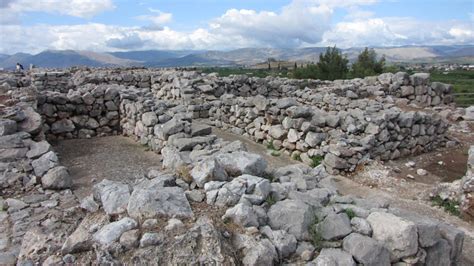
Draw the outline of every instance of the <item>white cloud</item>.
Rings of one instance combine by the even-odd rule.
[[[352,47],[375,46],[423,45],[440,45],[463,44],[472,44],[474,41],[473,31],[469,26],[462,22],[458,21],[436,21],[438,22],[422,21],[408,17],[388,17],[384,18],[379,18],[357,19],[350,21],[345,21],[337,23],[331,30],[324,33],[323,40],[320,44],[325,45],[336,45],[343,48]]]
[[[15,25],[15,16],[1,16],[3,11],[27,12],[33,10],[83,17],[87,17],[114,7],[111,0],[84,1],[74,0],[70,1],[48,0],[44,1],[22,0],[13,0],[10,4],[0,10],[0,39],[0,53],[11,53],[22,51],[35,53],[47,49],[67,49],[101,51],[111,51],[135,49],[229,49],[247,47],[294,47],[335,45],[339,47],[372,46],[456,44],[474,44],[473,29],[468,21],[447,21],[429,22],[407,17],[377,17],[361,7],[365,5],[375,4],[376,0],[351,0],[347,1],[339,0],[334,1],[324,0],[296,0],[276,11],[263,11],[230,9],[220,16],[209,21],[208,27],[197,28],[189,32],[177,31],[165,25],[173,19],[172,14],[153,9],[138,18],[147,21],[150,25],[143,27],[128,27],[95,23],[72,25],[37,25],[27,26]],[[336,8],[344,8],[352,14],[339,23],[332,25],[333,14]],[[28,2],[32,5],[20,8],[16,5]]]
[[[159,10],[150,8],[151,9],[148,10],[157,15],[143,15],[136,17],[137,19],[151,22],[154,26],[161,26],[171,21],[172,19],[172,14],[170,13],[163,12]]]

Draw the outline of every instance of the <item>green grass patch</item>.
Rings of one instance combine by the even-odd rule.
[[[460,216],[459,204],[460,203],[454,200],[444,200],[439,196],[437,196],[431,199],[433,205],[443,207],[444,210],[449,213],[456,216]]]
[[[474,71],[462,70],[456,70],[447,72],[435,71],[431,71],[431,81],[441,82],[453,85],[455,96],[455,101],[458,106],[465,106],[474,105],[474,95],[466,95],[466,93],[474,93]]]
[[[310,237],[312,245],[316,248],[317,251],[320,251],[322,248],[322,243],[323,239],[318,227],[319,220],[317,216],[315,216],[313,221],[310,225],[309,230]]]
[[[267,149],[272,150],[276,150],[276,149],[273,144],[273,141],[271,141],[266,145]]]
[[[277,157],[281,155],[281,153],[280,152],[276,150],[272,150],[270,154],[275,157]]]
[[[324,158],[322,156],[318,155],[317,156],[313,156],[309,158],[312,160],[312,161],[310,166],[313,167],[313,168],[318,166],[319,165],[320,165]]]
[[[343,211],[346,213],[350,220],[356,216],[354,211],[350,208],[348,208]]]
[[[274,196],[270,194],[266,199],[267,200],[265,200],[268,205],[269,203],[269,206],[275,205],[274,204],[278,201],[273,197]]]

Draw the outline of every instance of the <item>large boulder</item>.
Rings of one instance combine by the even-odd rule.
[[[120,182],[112,181],[105,179],[93,186],[94,197],[96,200],[102,203],[102,206],[105,212],[110,215],[119,214],[125,212],[130,196],[130,189],[128,185]]]
[[[236,224],[240,225],[244,227],[252,227],[250,226],[258,227],[259,225],[259,218],[252,205],[247,204],[243,203],[239,203],[233,207],[226,210],[225,214],[222,218],[224,221],[229,220],[233,221]]]
[[[267,166],[267,163],[263,157],[259,155],[242,151],[237,152],[220,154],[216,156],[218,163],[223,166],[229,176],[238,176],[244,174],[259,176],[263,174]]]
[[[205,160],[198,163],[196,165],[191,171],[190,173],[193,179],[200,188],[204,187],[204,184],[210,181],[228,181],[228,176],[223,166],[214,158],[209,159]]]
[[[51,145],[46,141],[42,141],[38,142],[32,142],[30,145],[30,149],[27,153],[26,156],[31,159],[34,159],[39,157],[47,152],[49,152],[51,149]]]
[[[70,176],[67,168],[63,166],[59,166],[49,170],[41,179],[41,182],[44,189],[64,189],[71,188],[73,183],[71,176]]]
[[[190,161],[189,156],[187,156],[183,153],[179,152],[177,149],[170,147],[164,147],[161,151],[162,156],[163,158],[163,162],[162,164],[164,169],[176,170],[180,168],[184,167],[190,163]]]
[[[318,224],[318,229],[323,239],[328,240],[337,240],[342,238],[346,236],[352,232],[351,224],[347,214],[343,213],[335,214],[337,213],[329,213],[323,221]]]
[[[58,165],[58,159],[56,155],[53,151],[49,151],[37,159],[33,161],[32,162],[32,166],[34,170],[35,175],[37,176],[41,176],[45,173],[50,169]]]
[[[396,216],[390,213],[380,212],[372,212],[367,218],[367,220],[370,224],[373,230],[373,238],[384,243],[387,248],[390,252],[391,261],[394,262],[406,257],[408,257],[416,254],[418,250],[418,235],[416,226],[414,223]]]
[[[184,217],[188,218],[193,216],[193,213],[183,190],[178,187],[165,187],[157,189],[156,187],[147,187],[143,186],[141,187],[135,187],[130,197],[127,208],[128,213],[132,218],[140,219],[153,218],[160,215],[172,217],[173,216]]]
[[[390,253],[383,245],[372,238],[355,233],[353,233],[344,238],[343,245],[343,249],[349,253],[355,258],[357,262],[367,266],[390,265]]]
[[[108,223],[108,216],[100,211],[95,213],[89,213],[82,221],[76,229],[66,240],[62,245],[61,252],[63,255],[73,253],[88,251],[93,248],[93,233],[94,228],[101,227],[107,223]]]
[[[269,224],[273,230],[284,230],[293,235],[299,240],[304,240],[309,238],[309,226],[314,222],[315,218],[312,208],[303,202],[296,200],[291,200],[287,199],[287,200],[280,201],[271,206],[267,214],[269,219]]]
[[[42,120],[40,114],[37,113],[33,108],[29,107],[23,111],[26,116],[26,118],[18,124],[18,131],[23,131],[32,134],[36,134],[40,132],[42,128]]]

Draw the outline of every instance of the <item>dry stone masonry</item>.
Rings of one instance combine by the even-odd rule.
[[[30,80],[7,74],[0,75],[0,87],[9,97],[0,108],[0,264],[163,264],[276,265],[290,263],[302,265],[459,265],[465,233],[449,224],[391,207],[390,203],[380,198],[362,198],[339,195],[332,183],[333,175],[351,171],[368,159],[389,160],[424,152],[447,144],[447,122],[429,107],[452,103],[451,85],[429,82],[429,75],[399,73],[346,81],[301,81],[270,77],[265,79],[242,76],[221,77],[188,71],[141,69],[74,69],[61,72],[32,73]],[[66,167],[62,166],[49,142],[61,139],[97,137],[117,134],[129,136],[163,156],[162,168],[154,167],[132,184],[103,179],[96,182],[89,196],[79,200],[72,192],[74,181]],[[263,157],[249,152],[240,141],[229,142],[215,136],[210,125],[242,135],[300,159],[303,163],[272,169]],[[468,213],[472,212],[472,161],[469,170],[462,182],[464,209]],[[324,160],[322,164],[314,165],[317,158]]]

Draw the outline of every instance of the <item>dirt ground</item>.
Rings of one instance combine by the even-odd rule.
[[[146,174],[148,168],[161,166],[161,156],[151,151],[148,151],[132,139],[124,136],[109,136],[89,139],[81,139],[65,140],[53,143],[54,149],[58,154],[60,163],[68,168],[74,180],[73,191],[79,199],[89,195],[93,184],[105,179],[130,183]]]

